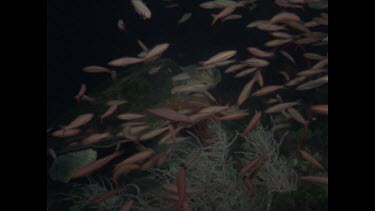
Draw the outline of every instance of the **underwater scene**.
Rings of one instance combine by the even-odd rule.
[[[181,211],[328,211],[328,0],[116,0],[112,1],[98,0],[50,0],[48,4],[47,139],[47,211]]]

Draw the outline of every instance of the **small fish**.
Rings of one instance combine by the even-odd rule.
[[[301,149],[298,150],[298,151],[304,159],[305,159],[321,170],[324,171],[326,171],[326,169],[311,155],[307,152]]]
[[[79,115],[78,117],[77,117],[71,122],[66,126],[63,126],[64,131],[65,130],[77,128],[86,124],[92,120],[94,116],[94,114],[90,113],[86,114]]]
[[[279,99],[275,98],[271,98],[269,99],[264,103],[269,104],[274,104],[280,102]]]
[[[299,84],[306,80],[308,78],[305,76],[299,76],[301,77],[297,77],[291,80],[287,83],[284,85],[289,87],[291,86],[294,86]]]
[[[314,21],[321,25],[328,26],[328,19],[327,19],[320,17],[316,17],[312,19],[314,20],[312,21]]]
[[[242,69],[242,68],[247,66],[247,64],[235,64],[237,65],[233,65],[226,69],[224,72],[226,74],[232,73],[237,71],[238,70]]]
[[[246,135],[253,129],[260,120],[262,116],[262,112],[260,111],[256,111],[254,115],[250,121],[249,122],[246,128],[242,134],[240,134],[244,136]]]
[[[75,97],[75,98],[77,101],[78,102],[79,102],[81,98],[85,93],[87,89],[87,88],[85,84],[81,84],[81,87],[78,93]]]
[[[254,47],[250,47],[246,49],[249,51],[247,52],[249,52],[255,56],[257,57],[264,58],[273,57],[274,55],[275,54],[271,52],[267,52]]]
[[[138,170],[142,167],[139,165],[134,163],[130,163],[128,164],[123,164],[115,169],[112,177],[112,181],[117,185],[118,185],[118,179],[123,175],[130,172],[136,170]]]
[[[137,134],[144,130],[148,129],[150,126],[146,125],[144,126],[138,126],[130,128],[130,134]]]
[[[255,58],[251,58],[244,61],[242,62],[248,64],[249,66],[256,67],[265,67],[269,65],[270,63],[266,60],[261,59],[257,58],[253,57]]]
[[[123,204],[123,205],[120,209],[120,211],[130,211],[134,204],[134,200],[131,199],[129,200]]]
[[[284,32],[272,32],[271,35],[277,38],[288,39],[293,39],[294,37],[294,36]]]
[[[315,60],[316,60],[320,61],[326,58],[327,57],[323,56],[313,53],[305,53],[304,56],[306,59]]]
[[[229,108],[227,107],[229,106],[212,106],[205,108],[199,111],[199,113],[210,113],[212,114],[221,112]]]
[[[286,22],[285,22],[288,26],[294,29],[304,32],[311,32],[310,29],[309,29],[302,24],[302,23],[295,21],[288,21]]]
[[[328,58],[326,58],[322,60],[317,63],[312,67],[311,68],[311,69],[315,69],[315,70],[324,68],[325,67],[328,65]]]
[[[293,21],[300,22],[301,20],[299,16],[295,14],[288,12],[282,12],[277,14],[271,18],[270,23],[274,24],[277,23],[282,23],[290,21]]]
[[[259,68],[255,67],[253,68],[247,69],[242,71],[238,73],[233,77],[237,78],[240,78],[250,74],[254,72]]]
[[[226,17],[221,20],[223,22],[229,20],[238,20],[242,18],[242,15],[237,14],[234,14],[230,15]]]
[[[275,0],[274,3],[283,8],[294,8],[299,9],[303,9],[305,8],[301,5],[294,4],[290,4],[288,1],[282,0]]]
[[[177,75],[176,75],[171,78],[173,82],[174,81],[175,83],[175,81],[186,80],[193,78],[188,74],[186,73],[181,73]]]
[[[107,117],[114,113],[117,109],[118,107],[119,106],[115,104],[111,106],[110,106],[105,113],[100,116],[101,121],[102,120]]]
[[[259,85],[259,86],[263,88],[264,84],[264,81],[261,73],[260,70],[257,70],[255,73],[254,77],[258,83]]]
[[[180,167],[180,168],[176,175],[176,184],[178,192],[178,201],[177,201],[175,206],[175,210],[179,210],[182,206],[184,202],[186,199],[185,181],[185,169],[184,167]]]
[[[178,7],[180,5],[178,4],[173,4],[165,6],[165,8],[171,8]]]
[[[281,70],[280,74],[283,75],[286,81],[290,81],[290,77],[289,76],[286,72],[282,71]]]
[[[236,9],[236,8],[240,6],[239,3],[235,3],[237,4],[233,4],[226,7],[219,13],[217,14],[213,14],[211,15],[213,18],[213,22],[212,20],[211,26],[215,24],[217,21],[226,17],[233,13]]]
[[[113,197],[125,189],[123,188],[118,188],[120,189],[115,189],[109,192],[103,193],[105,194],[101,194],[89,200],[89,205],[95,205],[107,200]]]
[[[205,2],[200,4],[199,6],[204,9],[211,9],[218,8],[222,8],[222,7],[217,5],[214,1],[208,1],[210,2]]]
[[[308,21],[310,22],[306,22],[304,25],[304,26],[309,28],[319,26],[320,24],[314,21]]]
[[[123,58],[116,59],[109,62],[108,65],[113,66],[121,67],[125,67],[129,65],[140,63],[144,61],[144,59],[143,58],[129,57],[121,57]]]
[[[274,39],[276,40],[272,40],[265,43],[265,46],[270,47],[275,47],[283,45],[288,43],[292,41],[292,39]]]
[[[170,44],[166,43],[161,44],[157,45],[152,49],[150,50],[144,58],[144,60],[148,61],[151,60],[156,57],[160,56],[162,54],[169,48]]]
[[[192,123],[192,121],[189,117],[182,114],[180,114],[173,110],[169,108],[158,108],[154,109],[147,109],[146,111],[151,114],[168,120],[177,122],[181,122]]]
[[[217,120],[223,121],[234,120],[238,120],[243,118],[249,115],[249,113],[248,112],[240,111],[238,112],[237,112],[230,114],[219,117],[216,117]]]
[[[229,51],[224,51],[217,54],[213,56],[209,59],[200,63],[203,65],[208,65],[216,63],[227,60],[237,54],[237,51],[235,50],[227,50]]]
[[[315,80],[310,81],[300,85],[295,89],[297,90],[301,90],[299,91],[313,89],[323,85],[327,83],[328,83],[328,75],[327,75],[325,76],[324,76]]]
[[[287,111],[291,118],[305,126],[306,125],[308,124],[308,121],[304,119],[302,115],[297,110],[293,108],[288,108]]]
[[[269,22],[270,21],[264,20],[258,20],[253,22],[252,22],[247,25],[246,28],[254,28],[258,26],[259,25],[265,24]]]
[[[163,127],[165,128],[156,129],[151,131],[147,133],[146,133],[139,138],[140,141],[144,141],[149,140],[153,138],[158,136],[167,130],[168,130],[168,127]]]
[[[275,126],[271,129],[272,132],[276,132],[278,130],[290,127],[291,125],[289,123],[285,123],[283,124],[279,124]]]
[[[288,102],[286,103],[281,103],[271,107],[266,110],[265,113],[269,114],[272,113],[279,112],[283,110],[300,104],[300,102]]]
[[[328,186],[328,179],[327,177],[315,176],[302,176],[301,175],[300,180],[310,182],[318,183],[323,184],[327,184]]]
[[[52,148],[51,148],[47,150],[47,155],[51,156],[52,159],[55,160],[57,159],[57,156],[55,152]]]
[[[109,73],[111,70],[108,69],[103,67],[92,65],[93,66],[88,66],[83,68],[82,71],[90,73]]]
[[[151,12],[148,8],[142,1],[143,0],[131,0],[131,4],[132,3],[134,7],[136,12],[141,16],[144,18],[142,19],[150,19],[151,17]]]
[[[117,106],[124,104],[129,102],[125,100],[110,100],[112,101],[109,101],[105,104],[108,106],[118,105]]]
[[[137,42],[142,49],[143,51],[148,52],[149,50],[145,44],[140,40],[137,40]]]
[[[267,86],[260,89],[253,93],[252,96],[257,96],[255,97],[266,95],[273,92],[277,91],[281,89],[285,89],[286,88],[282,85],[270,85],[272,86]]]
[[[284,56],[295,65],[296,65],[296,63],[292,56],[288,53],[285,51],[281,50],[280,53]]]
[[[52,133],[52,136],[56,137],[61,138],[73,137],[78,135],[82,132],[81,131],[80,129],[76,129],[72,128],[74,129],[65,129],[56,131]]]
[[[152,157],[143,164],[142,165],[140,169],[143,170],[143,171],[148,170],[152,168],[156,165],[158,160],[159,160],[160,157],[162,157],[163,153],[160,153]]]
[[[82,101],[93,102],[95,101],[95,99],[90,97],[86,95],[83,95],[81,98]]]
[[[107,132],[105,133],[101,133],[93,134],[80,141],[78,144],[80,145],[84,145],[93,144],[98,142],[102,140],[103,139],[110,138],[111,136],[111,134]]]
[[[256,81],[255,79],[251,79],[244,87],[239,96],[237,101],[237,105],[239,105],[239,106],[245,102],[249,96],[251,92],[252,88]]]
[[[185,92],[192,92],[203,91],[207,90],[207,89],[212,87],[211,85],[203,84],[193,84],[189,85],[183,85],[174,87],[171,91],[172,94],[180,93]]]
[[[133,164],[137,162],[143,161],[144,160],[150,157],[155,154],[155,151],[151,149],[149,149],[135,154],[126,159],[119,163],[115,165],[115,170],[124,165]]]
[[[117,26],[121,31],[127,32],[125,23],[121,18],[119,21],[118,19]]]
[[[312,37],[308,37],[306,38],[302,38],[294,41],[295,44],[300,45],[315,43],[321,40],[319,39],[321,38]]]
[[[96,171],[104,166],[112,160],[118,157],[123,154],[124,151],[115,151],[115,152],[110,155],[109,155],[98,160],[94,161],[78,170],[72,174],[71,178],[74,179],[87,176],[88,175]]]
[[[327,36],[329,35],[327,33],[319,32],[307,32],[302,34],[305,38],[306,37],[317,38],[322,39]]]
[[[257,158],[251,161],[246,165],[240,169],[239,175],[240,177],[244,177],[246,173],[250,171],[250,170],[255,168],[260,162],[265,159],[266,155],[266,153],[263,154]]]
[[[158,67],[151,68],[148,72],[149,75],[154,75],[158,73],[161,68],[161,66],[156,66]]]
[[[319,114],[328,115],[328,104],[323,104],[325,105],[312,105],[310,108],[310,110],[314,112]]]
[[[246,187],[250,193],[250,196],[253,197],[255,196],[255,189],[250,179],[248,179],[250,178],[246,176],[243,180],[246,186]]]
[[[319,74],[320,73],[325,72],[328,70],[326,69],[307,69],[309,70],[302,71],[298,73],[297,72],[297,76],[305,76],[307,77]]]
[[[178,22],[178,24],[182,23],[190,19],[192,15],[192,13],[185,13]]]
[[[126,114],[121,114],[117,116],[118,119],[123,120],[133,120],[143,118],[146,116],[142,114],[130,113],[124,113]]]
[[[269,22],[265,22],[267,23],[262,23],[257,25],[256,28],[263,31],[271,32],[283,30],[286,28],[283,26],[275,25]]]

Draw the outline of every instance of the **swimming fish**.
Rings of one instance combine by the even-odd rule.
[[[75,98],[77,101],[78,102],[79,102],[81,98],[85,93],[87,89],[87,88],[85,84],[81,84],[81,87],[78,93],[75,97]]]
[[[249,47],[248,49],[247,47],[248,52],[249,52],[255,56],[258,57],[262,58],[267,57],[265,58],[270,57],[274,56],[274,53],[272,52],[267,52],[257,48],[253,47]]]
[[[237,51],[235,50],[227,50],[229,51],[224,51],[217,54],[213,56],[209,59],[205,61],[204,61],[200,63],[205,66],[206,65],[217,63],[223,61],[224,61],[232,57],[237,54]]]
[[[233,65],[226,69],[224,72],[226,74],[232,73],[237,71],[238,70],[242,69],[242,68],[247,66],[247,64],[235,64],[237,65]]]
[[[245,102],[249,96],[251,92],[252,88],[256,81],[254,78],[252,79],[245,85],[240,94],[237,100],[237,105],[240,105],[244,103],[242,102]]]
[[[287,39],[291,39],[295,37],[294,36],[284,32],[272,32],[271,35],[277,38]]]
[[[161,55],[162,54],[169,48],[170,44],[166,43],[163,43],[163,44],[156,45],[154,48],[149,51],[143,59],[146,61],[152,60],[152,59]]]
[[[129,102],[125,100],[110,100],[112,101],[109,101],[105,104],[108,106],[118,105],[117,106],[124,104]]]
[[[301,149],[298,150],[298,151],[304,159],[305,159],[321,170],[324,171],[326,171],[326,169],[311,155],[307,152]]]
[[[281,89],[285,89],[285,87],[281,85],[270,85],[272,86],[267,86],[260,89],[253,93],[252,96],[261,96],[266,95],[273,92],[277,91]]]
[[[237,78],[240,78],[250,74],[254,72],[259,68],[255,67],[253,68],[247,69],[242,71],[238,73],[233,77]]]
[[[140,165],[135,163],[130,163],[128,164],[123,164],[120,166],[114,169],[113,176],[112,175],[112,180],[117,186],[118,184],[118,180],[122,175],[130,172],[135,170],[139,170],[140,169]]]
[[[77,143],[78,145],[82,145],[93,144],[98,142],[102,140],[103,139],[110,138],[111,136],[111,134],[107,132],[103,133],[100,133],[92,134],[89,136],[85,138]]]
[[[115,105],[110,106],[105,113],[100,116],[101,121],[102,120],[107,117],[111,115],[112,114],[117,110],[118,106],[117,104],[113,104]]]
[[[148,52],[149,50],[145,44],[140,40],[137,40],[137,42],[142,49],[143,51]]]
[[[254,77],[258,83],[260,87],[262,87],[263,89],[264,84],[264,80],[260,71],[261,70],[257,70],[255,73]]]
[[[248,59],[242,62],[248,64],[249,66],[256,67],[265,67],[269,65],[270,63],[266,60],[261,59],[253,57],[253,58]]]
[[[70,177],[73,179],[74,179],[86,176],[96,171],[101,168],[115,158],[116,158],[123,154],[125,152],[118,150],[120,151],[116,151],[110,155],[109,155],[98,160],[92,162],[85,166],[73,173],[74,174]]]
[[[252,130],[260,120],[262,116],[262,112],[260,111],[256,111],[253,117],[252,118],[249,122],[245,130],[240,134],[244,136]]]
[[[79,135],[81,132],[81,130],[79,129],[72,128],[74,129],[65,129],[56,131],[52,133],[52,136],[56,137],[61,138],[73,137]]]
[[[303,181],[312,182],[322,184],[327,184],[328,186],[328,179],[327,177],[315,176],[301,176],[299,179]]]
[[[288,53],[285,51],[281,50],[280,53],[284,56],[295,65],[296,65],[296,63],[292,56]]]
[[[245,183],[246,187],[250,193],[250,196],[253,197],[255,196],[255,189],[249,177],[245,176],[243,179],[244,183]]]
[[[299,91],[307,90],[311,89],[316,88],[325,84],[328,83],[328,75],[327,75],[325,76],[324,76],[315,80],[309,81],[300,85],[295,89],[297,90],[301,90]]]
[[[255,27],[258,29],[264,31],[272,32],[277,31],[283,30],[286,28],[283,26],[281,26],[273,24],[269,22],[264,22],[259,24]]]
[[[144,160],[150,157],[155,154],[155,151],[151,149],[147,149],[147,150],[137,153],[133,155],[119,163],[115,165],[115,170],[124,165],[133,164],[137,162],[143,161]]]
[[[136,12],[141,16],[144,18],[142,19],[150,19],[151,17],[151,12],[147,6],[141,1],[143,0],[131,0],[131,4],[132,3],[134,7]]]
[[[151,68],[148,72],[149,75],[154,75],[158,73],[161,68],[161,66],[156,66],[158,67]]]
[[[118,119],[123,120],[132,120],[139,119],[144,117],[146,116],[142,114],[130,113],[124,113],[126,114],[121,114],[117,116]]]
[[[291,118],[305,126],[307,123],[308,125],[308,121],[304,119],[302,115],[295,109],[291,107],[292,108],[288,108],[287,110],[288,114],[292,117]]]
[[[134,200],[130,199],[131,200],[126,201],[120,209],[120,211],[130,211],[134,204]]]
[[[182,23],[190,19],[192,15],[192,13],[185,13],[178,22],[178,24]]]
[[[213,20],[211,24],[212,25],[214,25],[217,21],[226,17],[233,13],[236,9],[236,8],[240,6],[240,3],[236,3],[231,5],[230,5],[224,8],[220,13],[216,14],[212,14]]]
[[[92,120],[94,116],[94,114],[90,113],[86,113],[88,114],[84,114],[80,115],[77,117],[71,122],[66,126],[63,126],[64,131],[65,130],[77,128],[86,124]]]
[[[300,104],[300,102],[289,102],[285,103],[281,103],[273,106],[264,111],[264,112],[268,114],[282,111],[283,110]]]
[[[185,167],[180,167],[180,168],[176,175],[176,184],[178,192],[178,200],[176,203],[175,207],[175,211],[179,210],[182,206],[183,204],[186,199],[185,181]]]
[[[90,97],[86,95],[82,95],[81,99],[82,101],[93,102],[95,101],[95,99]]]
[[[294,29],[304,32],[311,32],[311,30],[303,25],[302,23],[295,21],[289,21],[285,22],[288,26]]]
[[[168,130],[168,127],[163,127],[165,128],[156,129],[148,132],[143,135],[139,138],[140,141],[144,141],[149,140],[157,136],[158,136],[167,130]]]
[[[121,19],[119,19],[117,23],[117,27],[122,31],[126,31],[125,32],[127,31],[126,28],[125,22]]]
[[[258,21],[254,21],[250,23],[245,27],[248,28],[254,28],[258,26],[259,25],[264,24],[270,22],[267,20],[256,20]]]
[[[265,46],[270,47],[275,47],[283,45],[288,43],[292,41],[292,39],[274,39],[276,40],[272,40],[265,43]]]
[[[129,65],[140,63],[144,61],[144,59],[143,58],[129,57],[121,57],[123,58],[116,59],[109,62],[108,65],[113,66],[121,67],[125,67]]]
[[[112,70],[110,70],[106,68],[94,65],[90,66],[88,66],[83,68],[82,71],[90,73],[108,73]]]
[[[319,114],[328,115],[328,104],[323,104],[325,105],[312,105],[310,108],[310,110],[314,112]]]
[[[207,90],[207,89],[212,87],[212,85],[202,84],[192,84],[190,85],[183,85],[177,86],[173,88],[172,87],[171,93],[173,94],[185,92],[192,92],[203,91]]]
[[[221,22],[223,22],[229,20],[237,20],[242,18],[242,15],[237,14],[234,14],[230,15],[222,19]]]
[[[274,24],[277,23],[281,23],[289,21],[295,21],[300,22],[301,20],[299,16],[295,14],[288,12],[282,12],[277,14],[271,18],[270,23]]]
[[[145,111],[151,114],[168,120],[177,122],[181,122],[192,123],[192,121],[189,117],[182,114],[177,113],[175,110],[168,108],[157,108],[153,109],[148,109]]]

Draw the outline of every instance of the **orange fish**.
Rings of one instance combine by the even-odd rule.
[[[120,166],[119,168],[115,169],[112,177],[112,181],[117,185],[118,185],[118,179],[124,174],[128,173],[128,172],[140,169],[141,167],[140,165],[133,163],[129,164],[125,164]]]
[[[301,175],[300,180],[310,182],[318,183],[323,184],[327,184],[328,186],[328,179],[327,177],[315,176],[302,176]]]
[[[245,176],[243,180],[246,186],[246,187],[250,193],[250,196],[253,197],[255,196],[255,189],[250,179],[248,178],[250,177]]]
[[[328,104],[324,104],[326,105],[314,105],[310,107],[311,111],[315,112],[316,113],[321,114],[328,115]]]
[[[185,168],[181,166],[176,176],[176,182],[178,193],[178,200],[175,206],[175,211],[178,211],[182,206],[186,199],[185,182]]]
[[[60,138],[64,138],[78,136],[76,135],[80,134],[81,130],[80,129],[76,129],[72,128],[74,129],[66,129],[55,131],[53,134],[52,132],[52,136]]]
[[[307,152],[301,149],[298,150],[298,151],[304,159],[305,159],[310,162],[315,166],[321,170],[324,171],[326,171],[326,169],[311,155]]]
[[[108,110],[100,117],[101,119],[102,120],[107,117],[114,113],[117,109],[118,105],[116,104],[111,106],[110,106]]]
[[[86,124],[92,120],[94,116],[93,114],[89,113],[87,114],[79,115],[79,116],[66,126],[63,126],[64,131],[65,130],[77,128]]]
[[[192,123],[192,121],[189,117],[182,114],[180,114],[173,110],[169,108],[157,108],[153,109],[147,109],[146,111],[151,114],[171,121],[181,122]]]
[[[261,118],[262,116],[262,112],[260,111],[258,112],[257,110],[255,114],[252,118],[248,124],[245,130],[242,134],[244,136],[253,129]]]
[[[244,87],[239,96],[237,101],[237,105],[240,105],[246,101],[250,94],[253,86],[255,84],[256,80],[254,80],[254,78],[250,80]]]

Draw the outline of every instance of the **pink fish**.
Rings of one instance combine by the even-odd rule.
[[[81,87],[78,93],[75,97],[75,98],[77,101],[78,103],[80,100],[80,99],[85,93],[87,89],[86,85],[85,84],[81,84]]]

